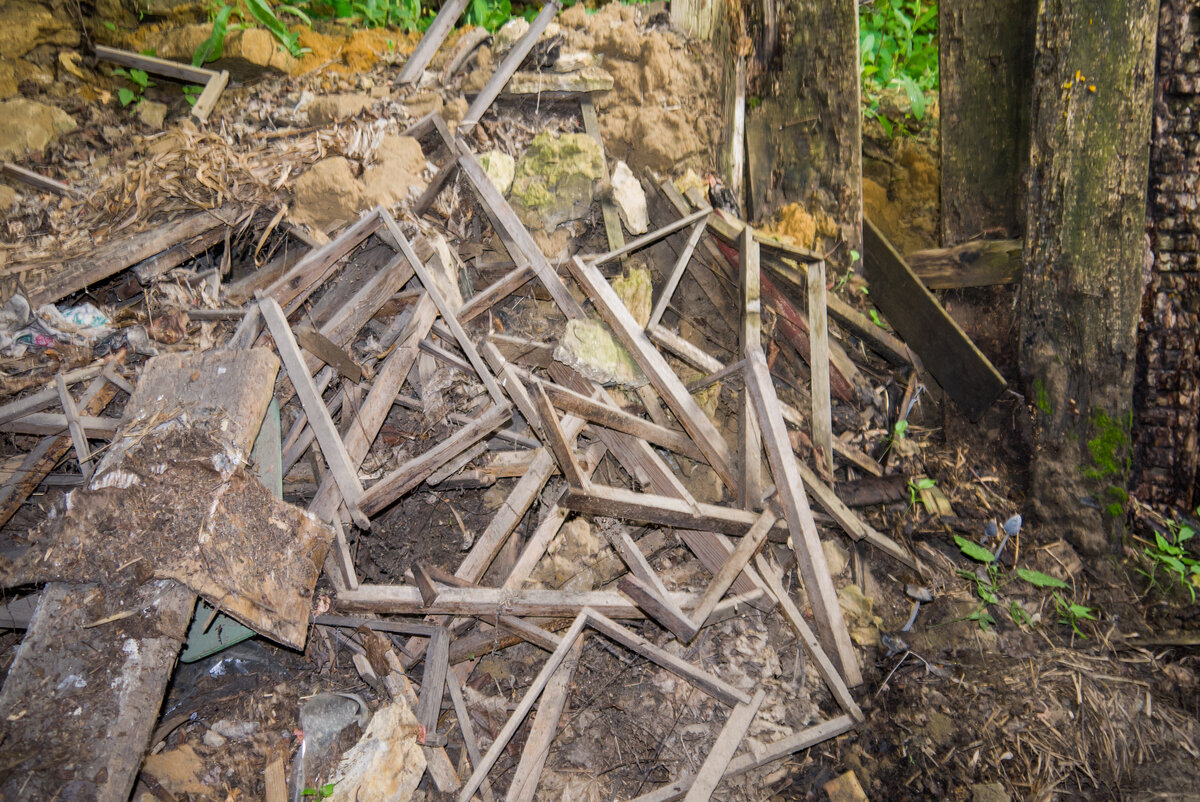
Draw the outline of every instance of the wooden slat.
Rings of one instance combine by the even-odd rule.
[[[812,441],[817,453],[817,458],[824,461],[828,475],[833,475],[833,451],[832,408],[830,396],[830,346],[826,302],[825,262],[821,261],[810,264],[807,269],[810,340],[812,351],[811,369]]]
[[[690,643],[699,631],[698,627],[681,611],[673,607],[667,599],[665,593],[661,594],[648,582],[636,574],[629,574],[619,579],[618,588],[653,619],[670,632],[683,643]]]
[[[582,654],[583,638],[577,638],[565,659],[554,672],[542,694],[537,711],[506,797],[506,802],[531,802],[535,799],[538,782],[565,707],[576,668]]]
[[[406,61],[396,80],[401,84],[410,84],[420,79],[425,69],[471,0],[449,0],[443,4],[433,22],[429,25],[417,46]]]
[[[481,616],[492,617],[499,608],[514,616],[536,618],[559,618],[573,616],[585,607],[602,612],[612,618],[631,619],[645,619],[645,613],[617,591],[575,591],[491,588],[487,587],[441,588],[435,604],[425,605],[417,588],[410,585],[364,585],[355,591],[339,592],[335,604],[339,610],[415,616],[428,615]],[[694,608],[700,599],[700,594],[672,592],[667,597],[678,607],[686,611]]]
[[[222,70],[211,77],[204,85],[204,89],[192,109],[192,115],[202,122],[206,121],[214,109],[216,104],[227,85],[230,77],[228,71]]]
[[[554,409],[542,385],[538,382],[532,395],[535,407],[541,421],[541,428],[545,432],[547,444],[558,463],[559,468],[569,485],[577,487],[588,487],[590,483],[573,452],[571,445],[560,423],[557,413]]]
[[[341,234],[326,244],[307,253],[283,275],[266,288],[264,295],[271,297],[281,305],[292,309],[308,297],[332,271],[333,266],[342,258],[378,229],[382,223],[378,207],[358,220]]]
[[[611,178],[595,106],[590,94],[584,94],[580,100],[581,112],[585,133],[591,137],[600,148],[603,165],[601,180],[607,185]],[[614,251],[626,244],[618,211],[610,195],[606,192],[601,198],[601,209],[605,227],[606,238],[610,251]]]
[[[152,73],[203,86],[217,73],[212,70],[113,48],[100,45],[95,45],[95,54],[99,59]]]
[[[1,161],[0,166],[0,173],[39,189],[74,198],[82,198],[82,193],[78,190],[54,179],[36,173],[7,161]]]
[[[544,389],[555,406],[589,421],[642,439],[698,461],[704,461],[703,454],[683,432],[665,428],[619,409],[598,402],[584,395],[555,384],[545,384]]]
[[[540,249],[507,201],[495,187],[474,156],[460,138],[458,163],[474,189],[483,207],[510,256],[516,261],[519,267],[527,266],[534,271],[557,305],[569,319],[585,317],[582,306],[576,301]]]
[[[761,352],[761,292],[759,246],[753,235],[755,231],[748,225],[741,234],[739,267],[740,315],[739,344],[742,353]],[[740,481],[738,491],[739,504],[746,510],[761,509],[763,491],[762,472],[762,437],[748,389],[743,388],[738,409]]]
[[[586,262],[592,265],[597,266],[611,260],[633,252],[656,242],[678,231],[703,219],[712,210],[702,209],[658,229],[636,238],[617,248],[602,254],[582,257]]]
[[[871,300],[918,355],[929,372],[972,420],[977,420],[1007,387],[1006,381],[917,277],[885,237],[870,220],[864,220],[864,268],[871,287]]]
[[[489,435],[511,417],[511,406],[490,405],[483,413],[449,437],[439,442],[424,453],[409,460],[383,477],[364,492],[359,505],[365,515],[372,516],[383,510],[423,481],[431,473],[439,468],[447,461]]]
[[[732,456],[728,446],[715,426],[687,391],[685,386],[647,337],[629,311],[596,267],[586,264],[576,257],[570,263],[573,274],[622,343],[628,350],[704,454],[709,464],[728,487],[736,493],[738,483],[732,469]]]
[[[496,383],[483,359],[479,355],[472,341],[468,336],[457,318],[457,309],[451,307],[449,303],[439,291],[428,270],[417,255],[392,216],[383,210],[381,217],[399,250],[408,258],[410,265],[437,306],[444,322],[453,334],[455,339],[476,372],[477,376],[487,389],[496,405],[508,406],[508,399]]]
[[[665,526],[742,536],[753,526],[758,517],[754,512],[697,502],[691,504],[682,500],[665,496],[600,485],[592,484],[586,489],[570,488],[560,501],[563,506],[581,513],[620,518]],[[787,540],[783,530],[779,529],[776,539]]]
[[[650,329],[658,325],[679,283],[695,249],[706,229],[706,218],[696,223],[684,247],[671,271],[659,289],[657,298],[652,309],[646,328]]]
[[[784,510],[801,574],[822,640],[833,652],[847,684],[857,687],[862,681],[856,654],[845,623],[821,544],[787,434],[765,358],[761,352],[745,354],[747,365],[746,383],[754,401],[777,490],[777,497]]]
[[[720,781],[734,754],[740,745],[766,695],[766,690],[759,689],[749,703],[740,704],[736,706],[718,735],[715,743],[698,772],[685,798],[685,802],[707,802]]]
[[[310,328],[301,328],[294,332],[298,342],[304,349],[318,358],[324,363],[332,367],[345,378],[356,383],[361,381],[363,376],[362,369],[346,351],[320,332]]]
[[[328,411],[307,370],[302,355],[281,308],[274,298],[263,298],[258,306],[276,344],[278,352],[307,415],[315,436],[347,507],[356,523],[362,528],[370,529],[369,520],[359,507],[363,494],[356,467],[346,452],[342,439],[331,418]]]
[[[745,567],[753,558],[766,540],[777,519],[772,511],[767,510],[761,513],[751,528],[743,537],[734,551],[713,577],[700,603],[692,613],[691,618],[696,627],[703,627],[721,599]]]
[[[471,718],[465,700],[458,676],[452,671],[447,671],[446,676],[446,688],[449,693],[471,766],[477,766],[481,759],[481,754]],[[481,784],[480,792],[484,802],[490,802],[494,799],[490,784],[485,781]]]
[[[93,469],[90,450],[78,412],[76,405],[62,374],[55,374],[55,383],[68,425],[68,427],[81,472],[86,480],[90,480]]]
[[[35,413],[0,425],[0,431],[16,433],[40,435],[55,435],[68,431],[70,420],[67,415],[55,413]],[[111,439],[116,433],[119,422],[118,418],[101,417],[83,414],[77,414],[75,419],[81,427],[85,438],[92,439]]]
[[[474,295],[468,300],[460,308],[457,314],[459,322],[464,323],[487,311],[494,305],[505,298],[535,276],[532,266],[527,265],[522,267],[514,267],[508,274]]]
[[[493,75],[472,102],[458,128],[460,134],[468,131],[476,125],[536,43],[547,26],[562,7],[559,0],[548,0],[531,23],[527,31],[517,42],[497,67]]]

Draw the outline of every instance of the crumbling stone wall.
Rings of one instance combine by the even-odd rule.
[[[1200,496],[1196,491],[1200,456],[1200,215],[1200,0],[1161,0],[1157,55],[1154,123],[1148,201],[1148,227],[1152,253],[1149,278],[1143,297],[1137,380],[1135,384],[1134,479],[1135,494],[1141,501],[1190,508]]]

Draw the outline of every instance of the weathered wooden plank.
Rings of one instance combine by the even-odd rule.
[[[602,137],[595,107],[590,94],[584,94],[580,100],[581,112],[585,133],[592,137],[601,150],[603,164],[602,181],[606,184],[611,180]],[[625,243],[624,235],[616,206],[609,195],[605,194],[601,199],[601,208],[608,246],[611,252],[621,248]]]
[[[749,703],[738,704],[730,715],[717,737],[715,744],[698,771],[685,798],[685,802],[707,802],[720,781],[734,754],[740,745],[766,695],[766,690],[759,689]]]
[[[86,480],[90,480],[93,468],[91,458],[91,453],[79,414],[73,398],[70,393],[62,373],[56,373],[55,378],[55,384],[58,394],[67,422],[80,470]]]
[[[582,257],[589,264],[596,266],[633,252],[656,242],[688,226],[696,223],[706,217],[712,210],[702,209],[644,235],[638,237],[616,248],[601,254]]]
[[[567,508],[588,514],[622,518],[676,528],[715,532],[736,536],[744,536],[758,519],[758,515],[749,511],[641,492],[591,483],[587,489],[571,488],[559,502]],[[776,526],[776,540],[786,540],[785,529]]]
[[[294,333],[299,344],[307,351],[334,369],[345,378],[356,383],[361,381],[363,376],[362,369],[345,350],[318,331],[310,328],[300,328]]]
[[[310,295],[332,271],[337,262],[378,229],[382,224],[378,207],[362,217],[338,236],[326,244],[307,253],[285,273],[266,288],[262,293],[274,299],[282,306],[293,309]]]
[[[833,475],[833,451],[832,408],[830,396],[830,345],[826,301],[825,263],[821,261],[809,265],[807,269],[810,342],[812,347],[811,376],[812,423],[812,440],[818,459],[824,461],[828,475]]]
[[[728,446],[715,426],[687,391],[685,386],[651,342],[612,288],[595,267],[575,258],[570,263],[573,274],[622,343],[626,347],[705,456],[709,464],[731,491],[737,492],[738,483],[732,469],[732,456]]]
[[[763,434],[763,439],[776,485],[778,501],[783,507],[800,571],[822,640],[831,649],[846,681],[852,687],[862,682],[856,654],[845,623],[821,544],[787,434],[765,358],[761,352],[745,354],[747,361],[747,386],[754,401]]]
[[[204,85],[204,89],[192,109],[192,115],[202,122],[206,121],[214,109],[216,104],[227,85],[230,77],[228,70],[222,70],[211,77]]]
[[[471,0],[450,0],[443,4],[433,21],[426,30],[417,46],[406,61],[396,80],[401,84],[415,83],[422,75],[425,69]]]
[[[761,293],[759,245],[754,238],[754,229],[747,225],[740,238],[739,282],[740,302],[739,346],[742,353],[761,352]],[[762,438],[755,414],[754,406],[747,389],[743,389],[738,407],[740,480],[738,492],[739,505],[748,511],[761,508],[763,491],[762,474]]]
[[[671,271],[660,288],[646,327],[647,330],[657,326],[666,310],[698,243],[705,232],[706,220],[702,220],[696,223],[684,247]]]
[[[547,26],[562,7],[559,0],[548,0],[531,23],[528,30],[517,42],[497,67],[494,74],[472,102],[458,128],[460,133],[468,131],[476,125],[536,43]]]
[[[533,278],[535,274],[531,266],[527,265],[522,267],[515,267],[508,274],[474,295],[468,300],[460,308],[457,314],[459,322],[464,323],[487,311],[493,306]]]
[[[659,594],[647,581],[635,574],[627,574],[618,581],[618,588],[653,619],[670,632],[683,643],[690,643],[699,631],[692,621],[681,611],[674,608],[667,600],[664,594]]]
[[[213,70],[182,63],[100,45],[95,45],[95,56],[102,60],[154,74],[168,77],[193,84],[204,85],[217,73]]]
[[[911,268],[929,290],[938,290],[1017,283],[1022,275],[1023,239],[1010,240],[976,240],[948,248],[924,250],[908,254],[905,258]]]
[[[751,528],[745,534],[734,551],[713,577],[698,606],[692,613],[691,618],[696,627],[703,627],[726,592],[765,542],[777,519],[773,512],[767,510],[761,513]]]
[[[417,588],[410,585],[362,585],[358,590],[339,592],[334,605],[340,610],[415,616],[429,615],[494,616],[500,609],[513,616],[537,618],[571,617],[584,608],[596,609],[613,618],[630,619],[644,619],[646,613],[617,591],[588,591],[584,592],[552,590],[491,588],[487,587],[441,588],[435,604],[425,605]],[[667,596],[676,606],[686,611],[694,608],[700,599],[700,594],[672,592]]]
[[[449,670],[446,674],[446,687],[449,693],[471,766],[478,765],[481,759],[481,754],[471,718],[467,708],[461,685],[458,676]],[[480,793],[485,802],[491,802],[494,798],[489,784],[485,781],[481,784]]]
[[[586,317],[583,308],[574,298],[506,200],[495,187],[464,142],[460,138],[458,163],[471,184],[510,256],[521,267],[527,266],[534,271],[557,305],[569,319]]]
[[[384,476],[361,495],[360,504],[363,513],[372,516],[383,510],[423,481],[427,476],[456,455],[487,436],[511,417],[511,406],[490,405],[481,415],[446,439],[438,443],[424,453],[411,459]]]
[[[582,653],[583,639],[577,638],[565,659],[554,672],[542,694],[537,711],[506,797],[506,802],[534,802],[538,782],[565,707],[576,668]],[[473,764],[479,762],[473,757]]]
[[[370,529],[369,520],[359,507],[363,492],[355,465],[348,456],[341,437],[305,366],[302,355],[281,308],[273,297],[260,300],[259,308],[275,342],[280,356],[307,415],[315,436],[347,507],[356,524],[365,529]]]
[[[55,413],[35,413],[0,425],[0,431],[16,433],[40,435],[56,435],[69,430],[70,420],[67,415]],[[75,421],[81,426],[85,439],[111,439],[116,433],[119,422],[117,418],[80,414],[76,411]]]
[[[1006,381],[917,277],[877,227],[868,218],[864,227],[864,269],[871,288],[871,298],[877,307],[918,355],[929,372],[972,420],[978,419],[1007,387]]]
[[[545,384],[544,389],[555,406],[596,424],[640,438],[698,461],[704,461],[704,455],[683,432],[662,427],[630,413],[599,402],[556,384]]]
[[[8,161],[1,161],[0,166],[0,172],[9,177],[39,189],[74,198],[82,198],[82,192],[64,183],[39,174]]]
[[[534,387],[533,401],[541,422],[541,427],[546,436],[547,444],[558,463],[559,468],[569,485],[586,488],[590,483],[572,449],[571,444],[563,430],[558,417],[541,383]]]

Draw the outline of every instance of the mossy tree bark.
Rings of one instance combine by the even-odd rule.
[[[986,231],[1005,237],[1019,237],[1021,230],[1021,184],[1028,161],[1030,99],[1037,0],[941,0],[939,7],[939,51],[940,73],[942,236],[945,247],[965,242]]]
[[[1031,499],[1036,516],[1087,551],[1107,548],[1121,534],[1129,467],[1129,428],[1141,284],[1144,268],[1146,202],[1157,0],[1041,0],[1037,21],[1029,181],[1026,202],[1024,273],[1020,297],[1020,359],[1034,423]]]
[[[773,23],[778,34],[771,61],[754,78],[747,110],[747,139],[751,217],[757,221],[769,216],[785,204],[796,201],[811,214],[825,213],[837,224],[839,246],[829,260],[840,268],[850,265],[850,250],[862,251],[862,162],[858,35],[858,8],[856,0],[778,0]]]

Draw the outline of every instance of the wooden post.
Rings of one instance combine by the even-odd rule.
[[[741,306],[739,343],[742,353],[761,352],[761,309],[760,248],[752,229],[748,224],[743,230],[740,241],[739,281]],[[748,388],[743,388],[739,409],[739,451],[740,481],[738,498],[740,507],[747,510],[760,510],[762,503],[762,438]]]
[[[829,334],[826,301],[826,284],[825,263],[821,261],[807,266],[809,323],[812,358],[810,362],[811,375],[812,423],[812,442],[817,451],[817,459],[824,463],[829,476],[833,476],[833,452],[832,409],[830,395]]]

